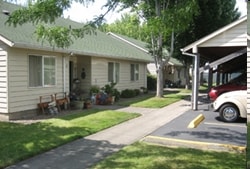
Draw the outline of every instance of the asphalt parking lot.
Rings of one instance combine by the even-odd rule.
[[[214,112],[209,103],[203,102],[199,102],[197,111],[190,110],[186,112],[169,123],[158,129],[145,138],[145,141],[151,141],[159,143],[169,144],[175,146],[183,145],[183,143],[187,147],[198,145],[204,148],[212,147],[215,148],[214,144],[215,145],[220,145],[219,147],[230,149],[236,149],[242,151],[246,150],[241,150],[246,148],[247,129],[246,124],[246,119],[242,119],[237,122],[231,123],[224,122],[220,120],[218,112]],[[188,128],[188,126],[192,120],[196,118],[196,117],[201,114],[206,118],[195,128]]]

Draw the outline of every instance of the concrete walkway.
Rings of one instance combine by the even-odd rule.
[[[111,154],[118,151],[125,146],[129,145],[141,139],[155,130],[169,122],[184,113],[188,110],[191,109],[189,101],[183,100],[160,109],[148,109],[128,107],[127,108],[115,109],[121,111],[142,113],[142,116],[128,121],[110,128],[89,136],[64,145],[52,150],[42,154],[21,162],[15,165],[9,167],[6,169],[70,169],[84,169],[89,168],[96,163]]]

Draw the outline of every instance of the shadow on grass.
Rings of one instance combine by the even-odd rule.
[[[93,168],[96,169],[108,168],[112,168],[112,166],[116,166],[116,168],[132,168],[141,169],[145,168],[156,169],[172,169],[176,168],[181,169],[208,169],[229,168],[240,169],[245,167],[244,155],[234,154],[222,152],[203,151],[194,149],[180,148],[170,148],[158,146],[149,145],[142,143],[136,143],[123,149],[117,153],[110,157],[105,160]]]
[[[0,150],[1,148],[0,155],[0,168],[4,167],[4,166],[12,164],[15,162],[26,159],[35,155],[49,150],[56,147],[90,134],[94,132],[94,130],[90,128],[84,127],[60,127],[52,126],[48,124],[44,123],[39,123],[27,125],[19,124],[12,124],[10,129],[9,127],[6,132],[2,129],[8,127],[8,123],[0,123],[1,133],[1,137],[9,137],[0,140],[6,141],[4,142],[0,141]]]
[[[3,122],[0,123],[0,150],[0,168],[1,168],[44,152],[72,141],[92,134],[104,129],[118,124],[124,121],[138,116],[138,114],[131,114],[119,112],[111,111],[103,111],[97,115],[98,110],[91,110],[85,114],[74,114],[58,118],[46,120],[47,121],[27,125]],[[88,115],[92,115],[88,117]]]

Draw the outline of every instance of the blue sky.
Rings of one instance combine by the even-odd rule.
[[[106,10],[102,10],[101,8],[105,3],[108,0],[96,0],[96,2],[94,3],[90,3],[87,8],[80,4],[74,3],[70,9],[64,12],[64,17],[68,17],[73,20],[75,21],[82,22],[90,21],[91,20],[96,16],[103,13]],[[117,11],[116,11],[109,13],[105,19],[106,19],[108,23],[111,23],[120,18],[123,13],[128,12],[128,10],[123,12],[118,13]],[[242,13],[242,17],[243,16],[247,14],[246,1],[244,0],[236,0],[237,2],[236,6],[240,9],[238,10]]]

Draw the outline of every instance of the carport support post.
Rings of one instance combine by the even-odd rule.
[[[195,53],[195,55],[193,59],[194,61],[193,79],[192,82],[192,109],[194,110],[198,110],[198,101],[199,85],[199,69],[200,59],[200,55],[199,53]],[[197,52],[196,50],[195,52]]]
[[[198,110],[198,95],[199,89],[198,91],[199,87],[199,70],[200,58],[200,54],[198,52],[197,47],[194,47],[192,52],[194,53],[188,53],[182,50],[184,49],[181,49],[183,55],[185,55],[193,57],[193,64],[194,66],[192,74],[192,94],[191,101],[192,109],[194,110]]]

